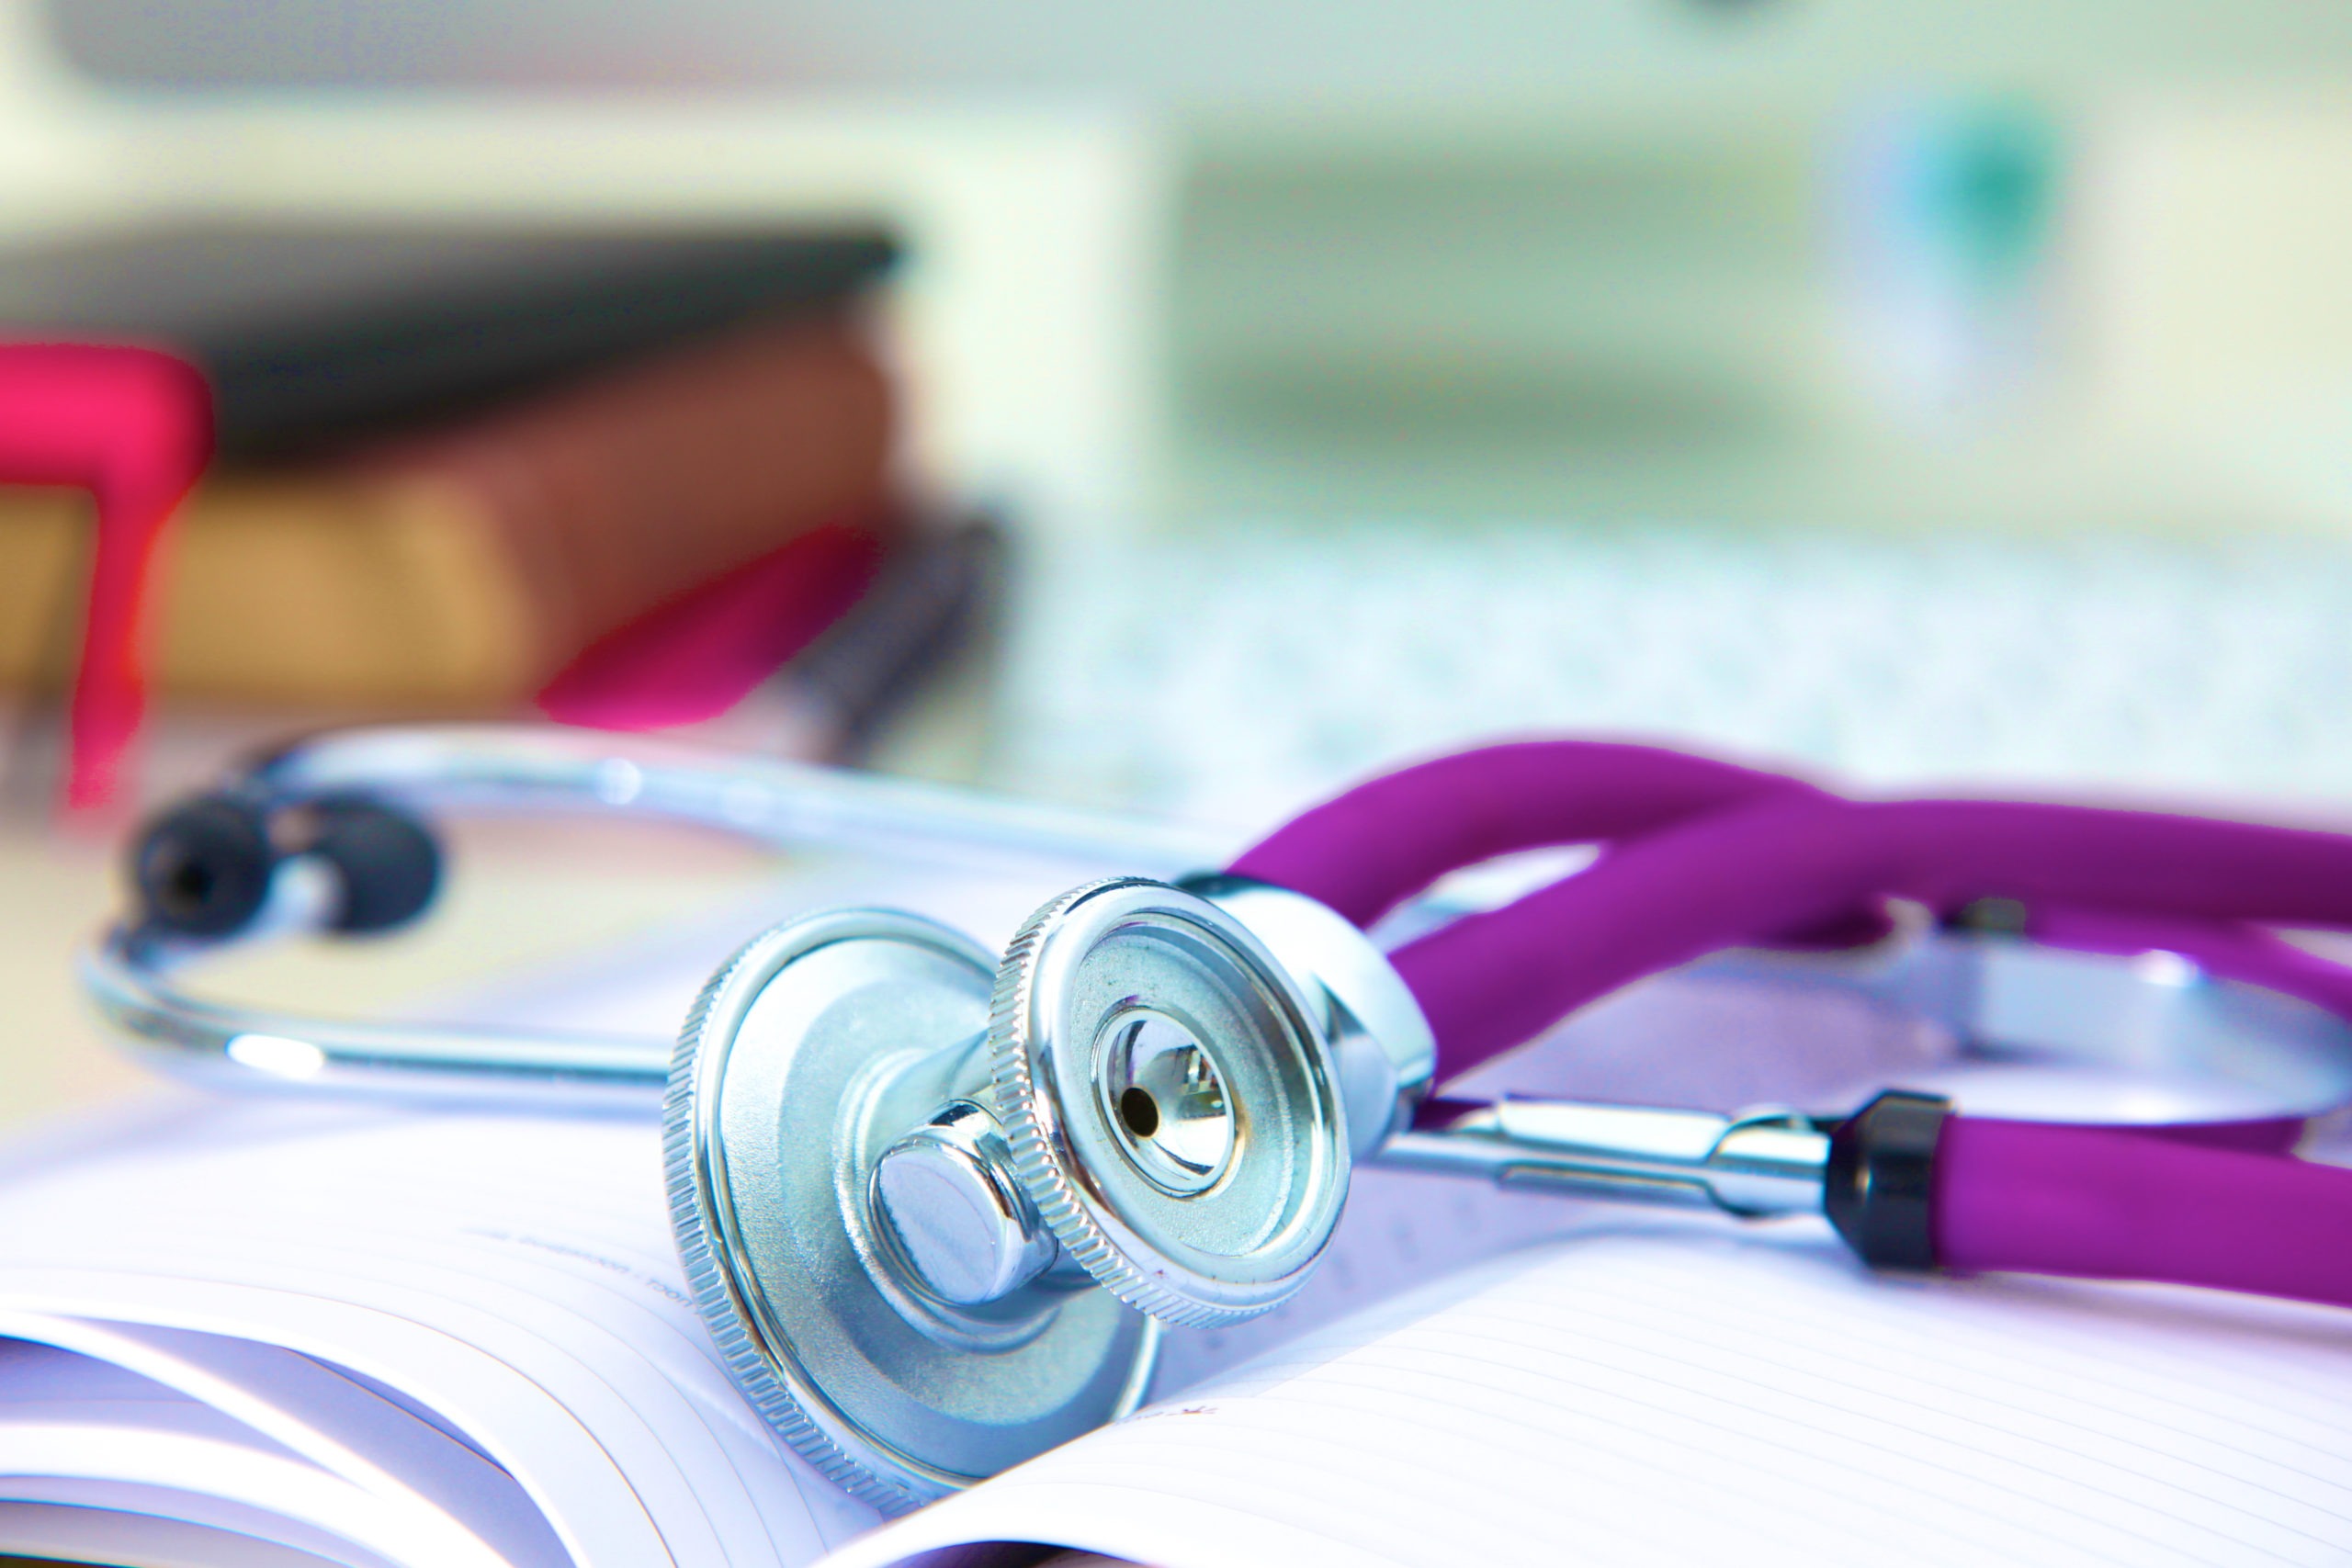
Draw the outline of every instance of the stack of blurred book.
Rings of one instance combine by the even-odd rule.
[[[322,712],[505,713],[541,696],[560,716],[642,723],[700,717],[814,637],[865,592],[900,531],[890,471],[896,419],[891,378],[868,329],[868,299],[894,260],[886,236],[850,232],[639,233],[253,223],[130,231],[0,254],[0,341],[131,341],[165,348],[198,366],[212,388],[217,459],[164,544],[152,646],[155,683],[168,696]],[[56,490],[0,489],[0,689],[53,689],[70,673],[85,572],[88,498]]]

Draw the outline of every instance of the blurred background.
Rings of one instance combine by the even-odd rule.
[[[130,1075],[96,1049],[67,982],[70,945],[109,908],[112,843],[137,810],[266,738],[360,718],[512,716],[678,734],[1248,829],[1376,765],[1480,736],[1563,729],[1646,737],[1813,768],[1864,787],[2035,788],[2342,821],[2352,783],[2352,12],[2311,5],[1880,0],[1470,0],[980,7],[821,0],[0,0],[0,342],[158,345],[204,373],[209,458],[146,567],[151,704],[100,804],[70,809],[74,691],[100,539],[132,559],[137,532],[21,453],[0,494],[0,1118],[113,1092]],[[513,834],[465,842],[447,952],[479,966],[690,906],[757,873],[711,845],[572,852]],[[356,1002],[446,977],[447,959],[322,970],[317,993]],[[0,366],[36,398],[46,361]]]

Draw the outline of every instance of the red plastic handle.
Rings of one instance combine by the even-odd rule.
[[[123,344],[0,344],[0,482],[76,487],[93,494],[97,521],[80,659],[72,704],[67,804],[77,808],[98,806],[112,797],[144,706],[144,610],[161,532],[204,469],[212,453],[212,419],[209,389],[196,368],[167,353]]]

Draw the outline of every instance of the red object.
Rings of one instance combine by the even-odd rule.
[[[125,345],[0,344],[0,482],[76,487],[93,494],[97,521],[80,659],[73,698],[67,803],[77,809],[98,806],[112,797],[144,706],[144,612],[160,533],[209,461],[213,438],[209,387],[195,367],[165,353]]]
[[[884,551],[874,530],[837,522],[804,532],[781,547],[647,612],[594,641],[550,681],[537,699],[544,713],[562,722],[617,730],[641,730],[711,719],[733,706],[853,606],[871,583]]]

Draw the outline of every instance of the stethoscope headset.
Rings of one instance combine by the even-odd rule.
[[[1580,1192],[1703,1202],[1742,1216],[1819,1211],[1860,1258],[1885,1269],[2008,1269],[2182,1282],[2352,1305],[2352,1172],[2292,1156],[2308,1121],[2352,1099],[2352,976],[2270,929],[2352,927],[2352,837],[2185,816],[1986,800],[1852,801],[1788,777],[1646,747],[1544,740],[1469,750],[1377,778],[1289,822],[1216,873],[1095,879],[1047,901],[1000,956],[931,919],[890,909],[828,909],[754,936],[709,979],[675,1043],[274,1016],[196,998],[172,980],[180,964],[264,930],[389,931],[424,913],[442,877],[425,808],[594,808],[699,820],[771,841],[850,839],[1182,865],[1182,835],[772,761],[648,749],[538,730],[451,728],[344,732],[290,747],[153,819],[134,844],[137,913],[91,950],[85,979],[112,1025],[188,1072],[274,1088],[562,1100],[661,1084],[674,1235],[702,1315],[740,1386],[786,1440],[855,1495],[897,1511],[967,1484],[1136,1408],[1165,1324],[1219,1325],[1269,1311],[1300,1289],[1340,1220],[1352,1167],[1366,1161]],[[1940,1095],[1894,1089],[1842,1118],[1769,1111],[1742,1116],[1431,1093],[1625,986],[1698,961],[1745,965],[1757,984],[1833,987],[1928,1020],[2005,1060],[2186,1069],[2210,1094],[2125,1094],[2091,1122],[1970,1117]],[[1460,914],[1418,899],[1448,873],[1527,850],[1598,845],[1593,863],[1498,908]],[[2000,966],[2018,957],[2059,973],[2030,1017],[1987,1021]]]

